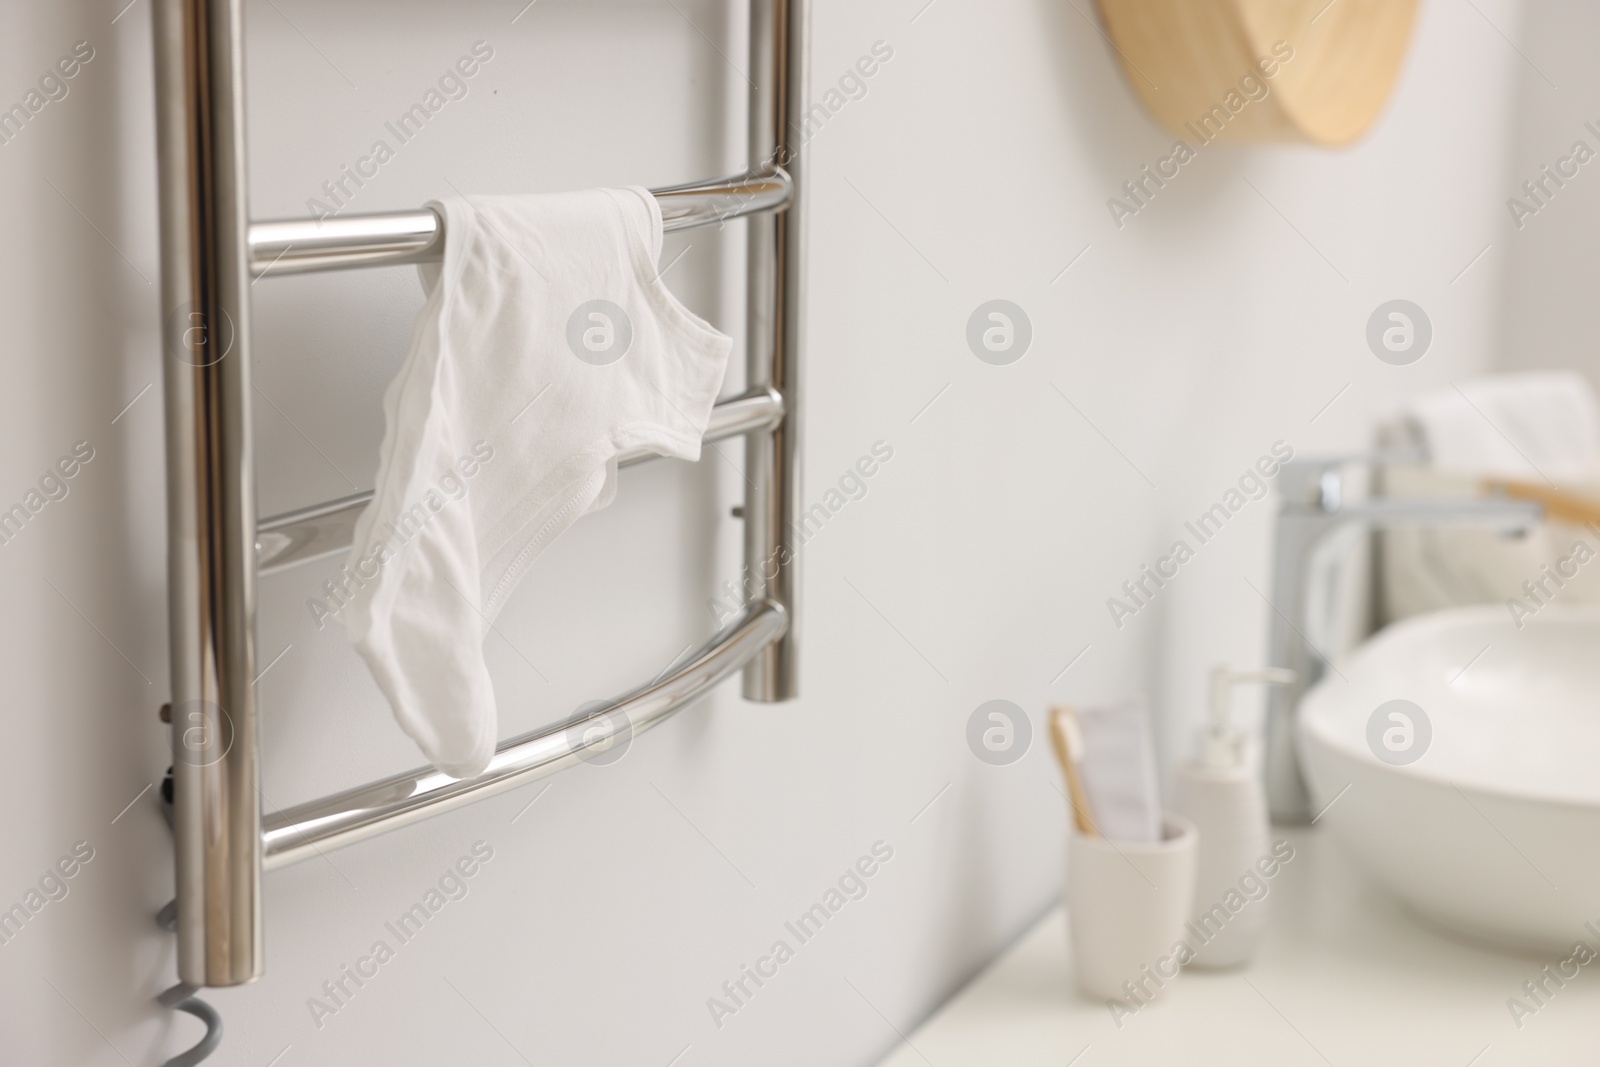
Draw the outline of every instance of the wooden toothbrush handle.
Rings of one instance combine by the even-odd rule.
[[[1485,490],[1502,493],[1514,499],[1536,502],[1544,506],[1547,519],[1578,524],[1600,524],[1600,497],[1519,480],[1500,478],[1482,479],[1481,485]]]
[[[1092,818],[1092,810],[1082,779],[1079,753],[1073,751],[1074,746],[1068,736],[1077,734],[1068,724],[1075,716],[1073,709],[1065,705],[1052,708],[1050,714],[1050,733],[1053,747],[1067,785],[1069,802],[1078,831],[1086,837],[1100,837]]]

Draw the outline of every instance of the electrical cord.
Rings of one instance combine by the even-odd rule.
[[[185,1012],[205,1023],[206,1033],[198,1043],[189,1049],[165,1061],[162,1067],[193,1067],[209,1057],[221,1043],[223,1029],[221,1016],[212,1005],[196,997],[199,988],[180,982],[159,995],[157,1001],[168,1009]],[[173,799],[174,781],[170,767],[160,789],[163,813],[170,829],[173,825]],[[159,926],[175,933],[177,922],[177,902],[175,898],[162,907],[156,917]]]

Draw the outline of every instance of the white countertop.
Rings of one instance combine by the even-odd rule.
[[[1591,1067],[1600,1062],[1600,959],[1584,967],[1518,1028],[1506,1003],[1552,959],[1470,944],[1427,928],[1363,875],[1328,833],[1274,830],[1274,839],[1287,836],[1297,854],[1273,883],[1271,927],[1255,962],[1231,973],[1187,970],[1152,1004],[1117,1026],[1105,1004],[1082,999],[1073,987],[1063,909],[1055,908],[903,1042],[879,1067],[1099,1067],[1164,1064],[1293,1067],[1400,1065]]]

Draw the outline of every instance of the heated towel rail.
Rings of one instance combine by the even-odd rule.
[[[746,437],[744,556],[751,602],[710,639],[655,679],[591,712],[501,742],[486,772],[466,780],[421,768],[262,817],[255,642],[256,577],[346,549],[366,493],[257,521],[251,419],[251,283],[278,275],[422,261],[440,254],[444,223],[432,210],[253,222],[247,212],[242,0],[156,0],[154,17],[160,178],[170,644],[179,977],[190,986],[225,986],[251,981],[263,974],[262,872],[438,814],[571,766],[589,746],[649,729],[742,668],[746,699],[781,702],[796,694],[796,660],[798,421],[803,244],[798,110],[804,91],[809,0],[751,0],[749,170],[728,179],[654,190],[669,231],[748,215],[747,390],[717,404],[705,438]]]

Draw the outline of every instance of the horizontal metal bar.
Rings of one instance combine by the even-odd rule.
[[[370,490],[271,517],[260,522],[257,528],[257,572],[263,576],[349,549],[358,517],[374,493]],[[784,400],[774,389],[762,387],[719,401],[713,409],[703,440],[709,442],[746,434],[770,432],[784,420]],[[633,449],[619,455],[618,467],[630,466],[660,457],[647,449]]]
[[[253,222],[249,227],[250,269],[255,276],[274,276],[348,268],[405,264],[439,258],[443,244],[443,221],[432,209]],[[721,220],[787,208],[792,196],[792,181],[782,168],[770,166],[728,178],[651,190],[660,206],[666,232],[716,223]]]
[[[573,717],[502,742],[485,772],[471,779],[455,779],[428,766],[284,810],[265,819],[263,831],[264,869],[275,869],[393,830],[514,788],[599,755],[666,720],[738,670],[787,631],[788,615],[781,606],[765,600],[752,603],[670,674],[633,691],[588,714]]]

